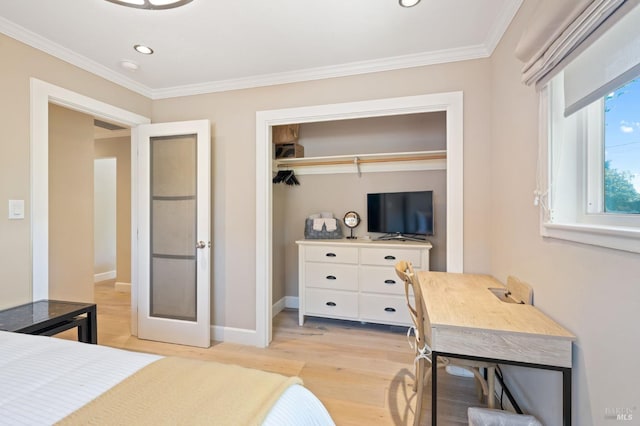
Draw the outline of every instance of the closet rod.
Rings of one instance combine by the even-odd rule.
[[[330,165],[353,165],[356,158],[358,164],[391,162],[430,160],[446,159],[446,154],[442,153],[437,154],[432,154],[409,156],[377,158],[362,158],[358,156],[354,156],[350,159],[338,160],[326,160],[296,161],[287,162],[286,160],[280,160],[277,166],[278,168],[311,166]],[[302,157],[296,160],[303,160]]]

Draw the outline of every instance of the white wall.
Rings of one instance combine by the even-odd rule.
[[[106,272],[116,272],[116,158],[103,158],[94,160],[94,275],[103,274],[97,278],[104,277]]]
[[[526,0],[491,58],[491,81],[491,196],[490,210],[491,224],[491,273],[503,281],[510,273],[533,285],[535,305],[578,336],[573,353],[573,425],[596,426],[612,424],[640,424],[640,371],[636,366],[640,352],[640,255],[626,252],[544,238],[539,234],[539,211],[533,204],[533,191],[536,186],[536,169],[538,145],[538,104],[535,89],[521,84],[520,77],[521,63],[515,58],[514,49],[523,29],[530,21],[536,1]],[[523,408],[539,417],[545,425],[559,425],[561,417],[561,374],[520,368],[507,368],[505,373]],[[618,422],[605,420],[605,409],[633,408],[633,422]],[[465,145],[469,136],[465,134]]]

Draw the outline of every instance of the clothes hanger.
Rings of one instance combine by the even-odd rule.
[[[288,175],[285,179],[285,182],[286,184],[291,186],[296,185],[300,185],[300,184],[295,175],[293,170],[290,170]]]
[[[272,180],[274,184],[283,182],[291,186],[296,185],[300,185],[300,183],[296,177],[293,170],[280,170]]]

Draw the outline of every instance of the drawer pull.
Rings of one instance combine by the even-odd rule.
[[[384,281],[386,285],[387,284],[392,285],[392,284],[396,284],[396,281],[391,279],[388,279]]]
[[[329,252],[328,254],[327,252],[325,256],[328,257],[336,257],[336,254],[334,253]]]
[[[387,312],[396,312],[396,309],[392,307],[386,307],[384,310]]]
[[[334,280],[338,279],[336,277],[332,275],[328,275],[327,277],[326,275],[326,279],[330,280]]]
[[[326,305],[331,307],[335,307],[336,305],[336,303],[334,302],[326,302]]]
[[[392,255],[388,255],[383,258],[386,260],[395,260],[396,258],[396,257]]]

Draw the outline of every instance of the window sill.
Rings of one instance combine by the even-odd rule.
[[[587,224],[567,223],[543,223],[541,231],[542,236],[552,238],[565,240],[631,252],[640,253],[640,228],[608,226]]]

